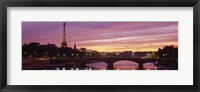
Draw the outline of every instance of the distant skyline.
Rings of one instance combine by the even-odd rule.
[[[77,48],[83,47],[92,50],[96,50],[100,52],[124,51],[156,51],[159,49],[157,48],[162,48],[166,45],[171,45],[178,46],[178,22],[66,22],[66,38],[68,45],[68,47],[73,47],[75,41],[76,43]],[[28,21],[26,22],[22,22],[22,44],[33,42],[38,42],[43,45],[48,43],[55,44],[56,44],[57,47],[61,47],[63,30],[63,23],[65,22],[34,22]]]

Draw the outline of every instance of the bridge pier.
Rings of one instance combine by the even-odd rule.
[[[108,64],[107,66],[107,70],[113,70],[113,64]]]
[[[139,63],[139,67],[138,70],[143,70],[143,63]]]

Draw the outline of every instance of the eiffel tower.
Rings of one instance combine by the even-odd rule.
[[[63,40],[61,44],[62,49],[63,48],[67,48],[66,35],[66,23],[64,21],[63,26]]]

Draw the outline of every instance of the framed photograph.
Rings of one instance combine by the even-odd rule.
[[[161,0],[103,0],[99,1],[85,0],[48,0],[44,1],[36,0],[29,1],[23,0],[8,0],[6,1],[1,1],[1,15],[0,28],[1,39],[0,44],[1,86],[1,91],[11,92],[24,91],[32,92],[36,90],[39,91],[72,91],[76,92],[81,91],[105,91],[156,92],[171,92],[199,92],[199,60],[198,56],[199,50],[199,17],[200,5],[199,0],[175,0],[171,1]]]

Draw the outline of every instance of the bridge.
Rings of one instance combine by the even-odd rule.
[[[64,61],[72,63],[74,63],[72,64],[78,67],[86,67],[86,64],[90,63],[94,63],[103,62],[107,63],[107,66],[108,70],[112,70],[113,68],[113,64],[118,61],[123,60],[127,60],[138,63],[139,65],[139,70],[142,70],[143,68],[143,64],[149,62],[153,63],[157,62],[157,65],[167,64],[170,65],[176,65],[177,63],[177,59],[147,59],[131,58],[79,58],[81,59],[78,58],[74,59],[67,59]]]

